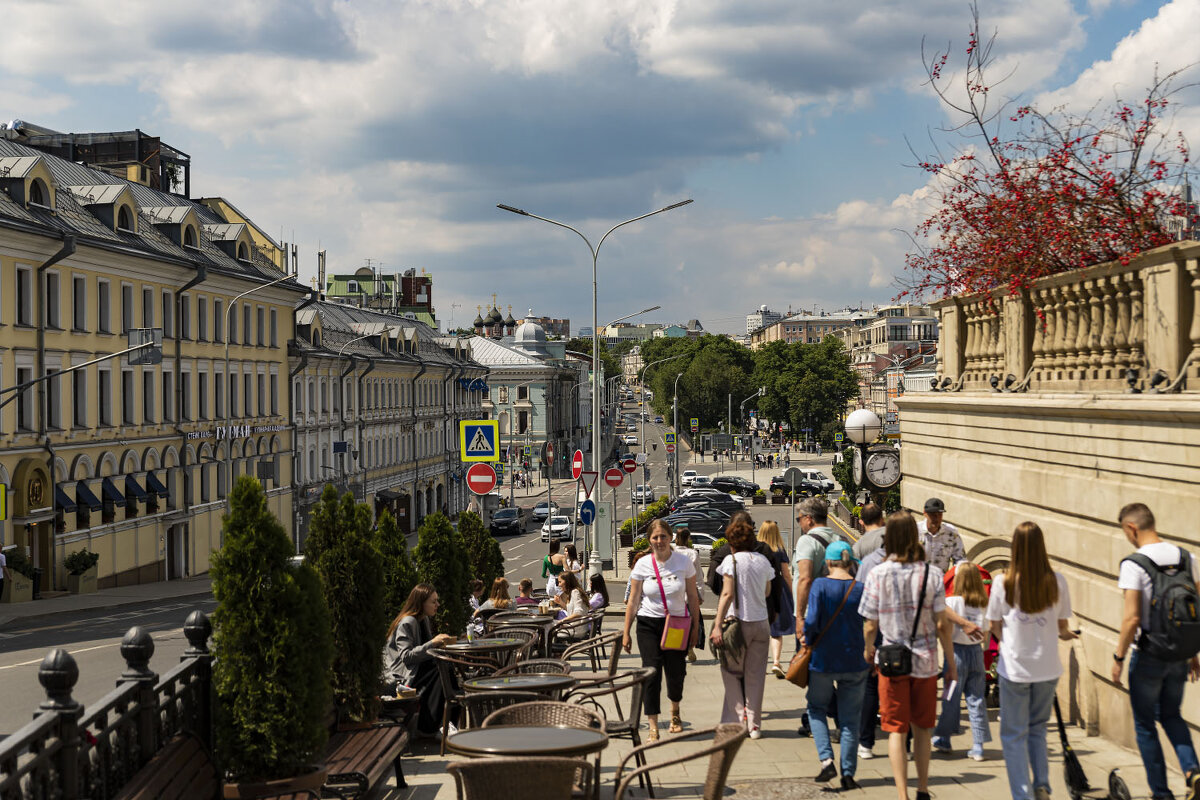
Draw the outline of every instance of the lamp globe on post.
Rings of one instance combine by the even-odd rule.
[[[854,462],[852,466],[852,472],[855,483],[861,487],[870,481],[866,479],[864,466],[867,459],[867,447],[879,437],[883,429],[883,424],[878,415],[869,409],[862,408],[853,412],[845,419],[845,433],[856,446]]]

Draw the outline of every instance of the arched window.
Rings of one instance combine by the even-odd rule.
[[[185,247],[197,248],[197,241],[196,230],[193,226],[189,225],[185,227],[183,237],[183,243]]]
[[[301,386],[301,382],[297,380],[294,385],[294,390],[293,394],[296,404],[296,413],[299,414],[303,413],[303,398]]]
[[[117,227],[120,230],[132,231],[133,227],[132,216],[128,206],[122,205],[118,208]]]
[[[30,184],[29,199],[29,203],[44,206],[48,206],[47,196],[47,192],[43,182],[39,179],[33,179]]]
[[[238,243],[237,254],[238,260],[245,261],[249,261],[249,249],[245,242]]]

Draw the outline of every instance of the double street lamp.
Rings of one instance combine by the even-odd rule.
[[[599,341],[597,301],[598,289],[597,269],[598,253],[600,248],[609,235],[619,228],[637,221],[693,203],[691,198],[619,223],[608,230],[594,247],[584,234],[568,224],[534,214],[515,207],[503,204],[496,205],[502,210],[539,220],[574,232],[585,242],[592,257],[593,266],[592,273],[592,360],[593,398],[599,398],[599,358],[598,349]],[[592,406],[592,468],[598,472],[601,466],[600,455],[599,403],[594,399]],[[589,565],[589,574],[601,574],[602,570],[599,555],[595,548],[594,531],[587,548],[590,552]]]

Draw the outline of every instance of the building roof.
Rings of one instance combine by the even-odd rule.
[[[469,339],[472,349],[472,353],[475,360],[488,367],[527,368],[548,366],[545,358],[540,358],[514,346],[506,342],[499,341],[480,336],[474,336]]]

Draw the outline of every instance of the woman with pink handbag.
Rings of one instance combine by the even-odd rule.
[[[630,574],[630,595],[624,622],[623,649],[631,652],[631,629],[636,614],[638,646],[643,666],[655,668],[654,676],[646,683],[643,699],[643,709],[649,729],[648,741],[658,741],[658,722],[662,676],[666,674],[667,694],[671,704],[671,721],[669,732],[678,733],[684,730],[679,708],[686,674],[686,653],[699,637],[699,601],[694,563],[687,555],[672,551],[670,530],[662,520],[655,520],[648,529],[651,551],[636,562]]]

